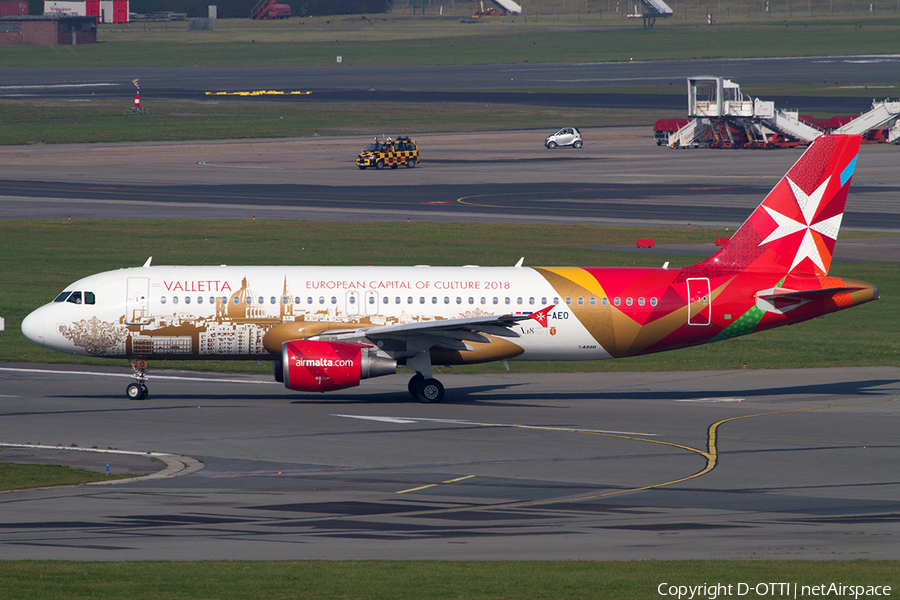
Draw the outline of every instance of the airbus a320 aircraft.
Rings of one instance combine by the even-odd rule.
[[[409,393],[423,402],[441,402],[444,386],[432,376],[432,366],[514,360],[597,360],[647,354],[713,342],[802,321],[878,299],[877,288],[873,284],[827,276],[860,146],[859,136],[824,135],[818,138],[718,253],[696,265],[680,268],[557,268],[486,267],[150,266],[99,273],[74,282],[53,301],[29,314],[21,326],[26,338],[42,346],[74,355],[132,359],[135,381],[127,388],[128,398],[146,398],[146,370],[149,359],[272,359],[276,379],[292,390],[321,392],[358,386],[361,379],[393,374],[401,364],[416,372],[409,382]]]

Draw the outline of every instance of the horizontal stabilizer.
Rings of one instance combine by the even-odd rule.
[[[846,293],[860,290],[865,288],[856,286],[854,287],[838,287],[808,290],[793,290],[781,288],[776,288],[762,291],[757,293],[757,298],[766,300],[779,299],[808,300],[835,295],[841,293]]]

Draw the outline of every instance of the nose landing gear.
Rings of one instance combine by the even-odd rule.
[[[147,398],[149,392],[145,382],[147,378],[146,372],[149,367],[148,360],[140,359],[132,363],[133,372],[132,377],[136,381],[127,386],[126,391],[126,395],[129,399],[136,400],[142,400]]]

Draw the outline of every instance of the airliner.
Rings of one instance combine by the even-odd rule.
[[[409,393],[421,402],[441,402],[445,387],[433,376],[433,366],[505,361],[600,360],[648,354],[710,343],[800,322],[878,299],[876,285],[827,275],[860,147],[860,136],[824,135],[817,138],[738,230],[712,257],[684,268],[525,267],[522,260],[512,267],[162,266],[151,264],[101,273],[78,280],[23,320],[22,333],[35,344],[69,354],[131,360],[134,380],[125,391],[130,399],[146,399],[149,360],[251,359],[273,361],[275,379],[289,389],[302,392],[325,392],[358,386],[361,380],[394,374],[400,364],[415,372],[408,384]]]

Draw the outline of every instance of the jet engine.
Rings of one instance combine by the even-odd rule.
[[[283,381],[286,388],[297,391],[315,391],[322,392],[358,386],[361,379],[363,379],[396,373],[397,361],[377,355],[374,348],[359,343],[310,340],[295,340],[282,343],[282,359]]]

